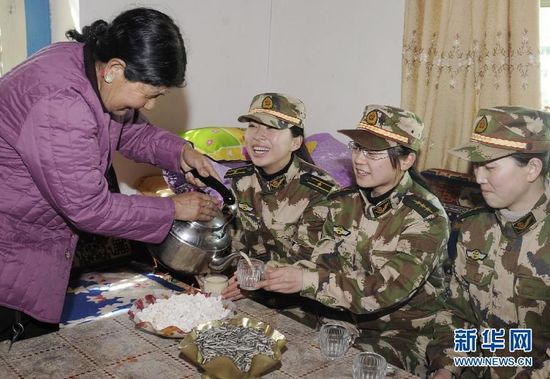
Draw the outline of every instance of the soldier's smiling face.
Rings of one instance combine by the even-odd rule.
[[[477,183],[480,184],[482,194],[487,204],[493,208],[500,209],[505,208],[511,211],[524,211],[532,208],[541,195],[540,190],[540,186],[536,186],[536,181],[540,179],[537,171],[530,162],[525,166],[520,166],[514,158],[509,156],[492,161],[474,164],[474,171]]]
[[[372,188],[374,196],[383,194],[394,187],[399,181],[401,177],[398,174],[397,170],[393,168],[387,150],[382,150],[365,155],[360,149],[352,150],[352,161],[357,185],[364,188]]]
[[[302,141],[302,137],[293,137],[290,129],[278,129],[254,122],[250,122],[244,137],[248,155],[249,155],[254,165],[260,167],[268,174],[272,174],[278,172],[286,166],[290,160],[293,152],[300,148]]]

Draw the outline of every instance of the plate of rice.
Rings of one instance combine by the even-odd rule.
[[[233,317],[236,306],[231,301],[223,300],[218,296],[212,296],[198,292],[189,294],[183,293],[168,293],[160,296],[148,295],[135,301],[128,312],[130,319],[135,323],[135,327],[144,331],[165,337],[172,338],[183,338],[197,325],[216,320],[221,320]]]

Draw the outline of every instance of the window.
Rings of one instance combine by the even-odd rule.
[[[540,51],[541,53],[540,58],[541,80],[541,97],[543,109],[550,111],[550,0],[541,0],[540,16],[539,20],[540,30]]]

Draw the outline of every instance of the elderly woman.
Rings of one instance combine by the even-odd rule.
[[[476,209],[463,215],[450,287],[449,311],[439,314],[437,333],[428,351],[436,378],[469,377],[500,378],[550,378],[550,193],[547,179],[550,163],[550,113],[523,107],[502,106],[479,110],[470,142],[449,152],[473,163],[475,176],[488,207]],[[453,360],[465,356],[488,359],[479,367],[467,367],[473,364]],[[498,362],[493,367],[486,362]]]
[[[180,30],[166,14],[150,9],[138,8],[121,13],[110,24],[100,20],[84,28],[82,34],[72,30],[66,34],[77,41],[54,44],[42,50],[0,79],[0,290],[0,338],[24,338],[57,329],[79,230],[99,234],[158,243],[165,238],[174,219],[191,220],[210,220],[216,212],[215,200],[202,193],[190,193],[168,198],[157,198],[110,193],[105,175],[111,163],[113,153],[116,149],[129,158],[173,170],[196,168],[203,175],[216,175],[208,160],[179,138],[150,124],[139,112],[141,108],[152,109],[157,98],[171,88],[184,84],[186,64],[186,54]]]
[[[340,317],[355,324],[362,334],[356,342],[365,349],[374,351],[384,356],[388,362],[421,376],[427,373],[426,346],[433,333],[435,315],[442,307],[440,296],[443,292],[443,279],[441,264],[446,255],[446,245],[449,233],[448,219],[439,200],[428,190],[413,166],[421,144],[423,124],[414,113],[391,106],[367,105],[358,128],[339,131],[352,139],[349,146],[352,151],[352,160],[357,186],[340,191],[330,196],[330,211],[323,229],[323,235],[312,256],[316,268],[306,269],[287,267],[267,270],[266,279],[260,285],[263,289],[285,293],[298,292],[327,306],[347,310]]]

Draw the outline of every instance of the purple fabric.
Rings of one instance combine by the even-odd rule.
[[[84,71],[83,45],[75,42],[66,42],[53,45],[39,52],[0,79],[0,231],[0,305],[20,310],[44,322],[59,322],[77,238],[76,230],[151,242],[159,242],[166,236],[173,221],[174,205],[170,199],[116,194],[110,193],[105,175],[114,150],[118,149],[126,156],[141,162],[147,162],[172,170],[178,170],[180,153],[185,141],[155,127],[142,118],[133,123],[117,123],[105,112]]]
[[[348,187],[354,183],[354,177],[351,159],[351,154],[346,145],[333,137],[328,133],[318,133],[310,136],[305,139],[306,142],[316,142],[316,146],[311,155],[316,165],[327,171],[342,188]]]

